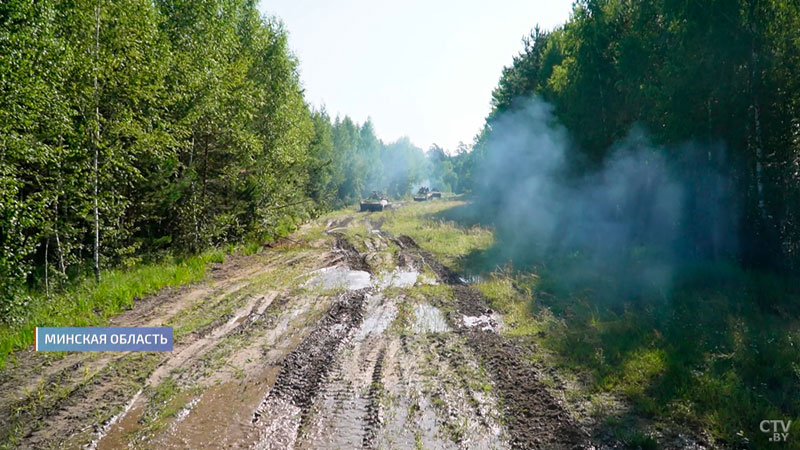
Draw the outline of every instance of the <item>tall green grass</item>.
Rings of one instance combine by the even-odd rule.
[[[173,257],[165,261],[154,263],[143,263],[129,268],[104,271],[100,283],[96,283],[93,278],[89,277],[73,282],[62,292],[47,297],[41,292],[32,293],[27,313],[19,323],[0,325],[0,369],[4,366],[7,360],[14,351],[25,348],[33,344],[35,326],[94,326],[106,323],[108,318],[132,307],[134,300],[154,293],[165,287],[182,285],[197,281],[204,277],[208,263],[224,261],[224,253],[218,250],[212,250],[201,254],[182,258]]]
[[[493,243],[493,235],[488,229],[478,226],[463,227],[453,221],[444,219],[438,216],[441,212],[467,204],[462,201],[435,200],[426,202],[410,203],[400,208],[386,211],[375,216],[384,217],[383,229],[397,236],[407,235],[414,239],[418,244],[435,255],[441,262],[458,270],[464,269],[464,258],[473,252],[488,249]]]

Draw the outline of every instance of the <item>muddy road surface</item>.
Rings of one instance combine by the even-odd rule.
[[[177,289],[169,289],[136,302],[134,308],[111,320],[115,326],[172,326],[176,342],[172,352],[35,354],[31,351],[18,352],[0,373],[0,446],[7,448],[144,449],[252,448],[261,449],[441,449],[592,448],[587,435],[536,377],[537,370],[525,355],[526,349],[502,336],[503,317],[488,308],[479,294],[410,238],[386,233],[372,214],[351,213],[313,223],[255,255],[229,257],[225,263],[212,266],[205,281]]]

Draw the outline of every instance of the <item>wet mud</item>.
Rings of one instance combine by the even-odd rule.
[[[307,245],[293,238],[290,245],[275,245],[257,257],[235,257],[211,269],[207,280],[185,288],[169,290],[136,302],[133,309],[112,319],[112,325],[168,325],[179,331],[173,353],[111,354],[67,354],[56,357],[19,353],[16,362],[0,373],[0,448],[173,449],[216,448],[299,449],[421,449],[587,448],[588,438],[537,378],[538,368],[525,357],[529,349],[502,336],[502,316],[490,310],[477,292],[407,236],[394,237],[380,229],[381,224],[347,217],[325,223],[326,237]],[[447,284],[454,299],[428,298],[425,284]],[[344,232],[353,227],[366,227],[361,253]]]
[[[286,357],[281,365],[281,371],[267,397],[255,412],[252,421],[256,425],[264,429],[256,448],[285,448],[295,442],[298,429],[307,420],[310,407],[330,369],[339,348],[362,321],[365,290],[343,293],[329,311],[318,327],[292,352]]]
[[[588,433],[582,430],[561,404],[546,388],[537,377],[537,369],[523,356],[529,353],[521,345],[503,337],[496,330],[497,326],[491,318],[492,313],[484,299],[456,273],[440,263],[428,252],[422,249],[409,236],[400,236],[396,240],[402,248],[416,251],[435,273],[441,282],[451,285],[456,299],[455,318],[451,317],[451,322],[456,322],[458,332],[465,337],[469,345],[487,369],[502,398],[504,405],[504,414],[512,447],[523,449],[552,448],[592,448]]]

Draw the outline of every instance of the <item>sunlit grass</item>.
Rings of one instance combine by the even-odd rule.
[[[551,316],[544,310],[535,315],[531,300],[530,290],[513,286],[513,279],[499,272],[490,275],[484,280],[473,284],[490,303],[492,307],[504,313],[504,334],[511,336],[522,336],[533,335],[543,332],[552,328],[554,324]],[[535,283],[535,279],[530,279],[529,283]]]
[[[466,204],[462,201],[433,200],[435,201],[409,203],[400,208],[380,213],[379,217],[386,218],[382,228],[396,236],[407,235],[414,239],[420,246],[431,252],[443,263],[457,269],[462,269],[463,258],[473,252],[484,250],[490,247],[494,241],[491,231],[479,226],[463,227],[452,221],[441,220],[434,217],[437,213]]]
[[[770,417],[792,420],[800,414],[800,401],[796,394],[800,384],[800,354],[797,350],[800,339],[797,329],[797,319],[776,314],[774,309],[759,306],[761,275],[728,266],[721,268],[684,268],[669,298],[638,299],[634,301],[622,298],[616,303],[593,302],[591,297],[543,295],[544,305],[530,299],[534,311],[541,306],[554,309],[564,326],[551,329],[536,340],[553,354],[559,365],[568,370],[586,374],[588,382],[584,387],[587,393],[610,393],[628,401],[637,415],[660,420],[671,420],[681,426],[704,431],[719,442],[766,444],[768,436],[758,430],[760,421]],[[777,304],[789,294],[773,292],[773,301]],[[717,273],[714,279],[707,270]]]

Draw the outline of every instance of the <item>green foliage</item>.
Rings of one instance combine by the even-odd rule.
[[[311,144],[316,128],[301,92],[295,60],[288,50],[286,33],[278,20],[260,17],[253,1],[149,2],[140,0],[12,1],[0,5],[0,247],[0,322],[12,323],[21,317],[29,288],[58,292],[69,279],[82,276],[94,247],[93,209],[96,202],[99,215],[101,267],[131,266],[152,253],[191,253],[251,236],[273,237],[285,233],[317,212],[321,196],[311,181],[321,156]],[[98,155],[98,170],[92,170],[95,148]]]
[[[371,120],[359,125],[347,117],[332,120],[324,110],[311,112],[303,97],[295,59],[288,49],[287,35],[279,19],[260,17],[254,2],[247,0],[156,1],[132,0],[29,1],[11,0],[0,7],[0,226],[0,323],[13,324],[22,320],[31,292],[56,293],[70,288],[70,279],[81,279],[93,263],[95,204],[98,214],[100,267],[136,267],[141,261],[197,252],[246,240],[271,239],[289,233],[301,223],[329,208],[352,204],[373,190],[389,191],[395,197],[407,196],[415,185],[434,179],[444,187],[458,184],[447,155],[429,158],[406,138],[387,145],[377,138]]]
[[[448,156],[444,150],[435,145],[426,153],[405,137],[388,144],[381,141],[375,135],[374,126],[370,120],[362,124],[355,123],[350,117],[337,118],[331,123],[330,118],[324,110],[312,112],[312,119],[314,127],[311,149],[309,196],[317,201],[321,209],[328,207],[337,208],[352,204],[367,196],[374,191],[381,191],[393,198],[405,198],[423,184],[446,191],[455,191],[459,186],[459,176],[454,167],[458,160],[465,158],[466,151],[455,157]]]
[[[800,42],[795,31],[800,27],[800,9],[795,2],[741,0],[703,2],[583,0],[576,2],[569,22],[549,32],[537,28],[523,40],[524,49],[504,71],[491,99],[493,107],[483,131],[477,136],[473,158],[480,163],[498,117],[518,108],[534,95],[554,105],[557,118],[569,131],[574,144],[570,158],[577,173],[603,165],[610,148],[628,134],[634,125],[647,129],[657,145],[674,146],[690,141],[701,144],[724,143],[728,152],[710,151],[711,144],[683,147],[664,156],[680,170],[697,179],[720,172],[738,186],[733,200],[742,209],[738,225],[741,259],[751,266],[796,271],[799,263],[800,228],[797,220],[800,185],[795,159],[800,147],[797,131],[800,96]],[[690,186],[694,197],[702,198],[705,193],[699,185]],[[707,239],[699,229],[698,247]]]

